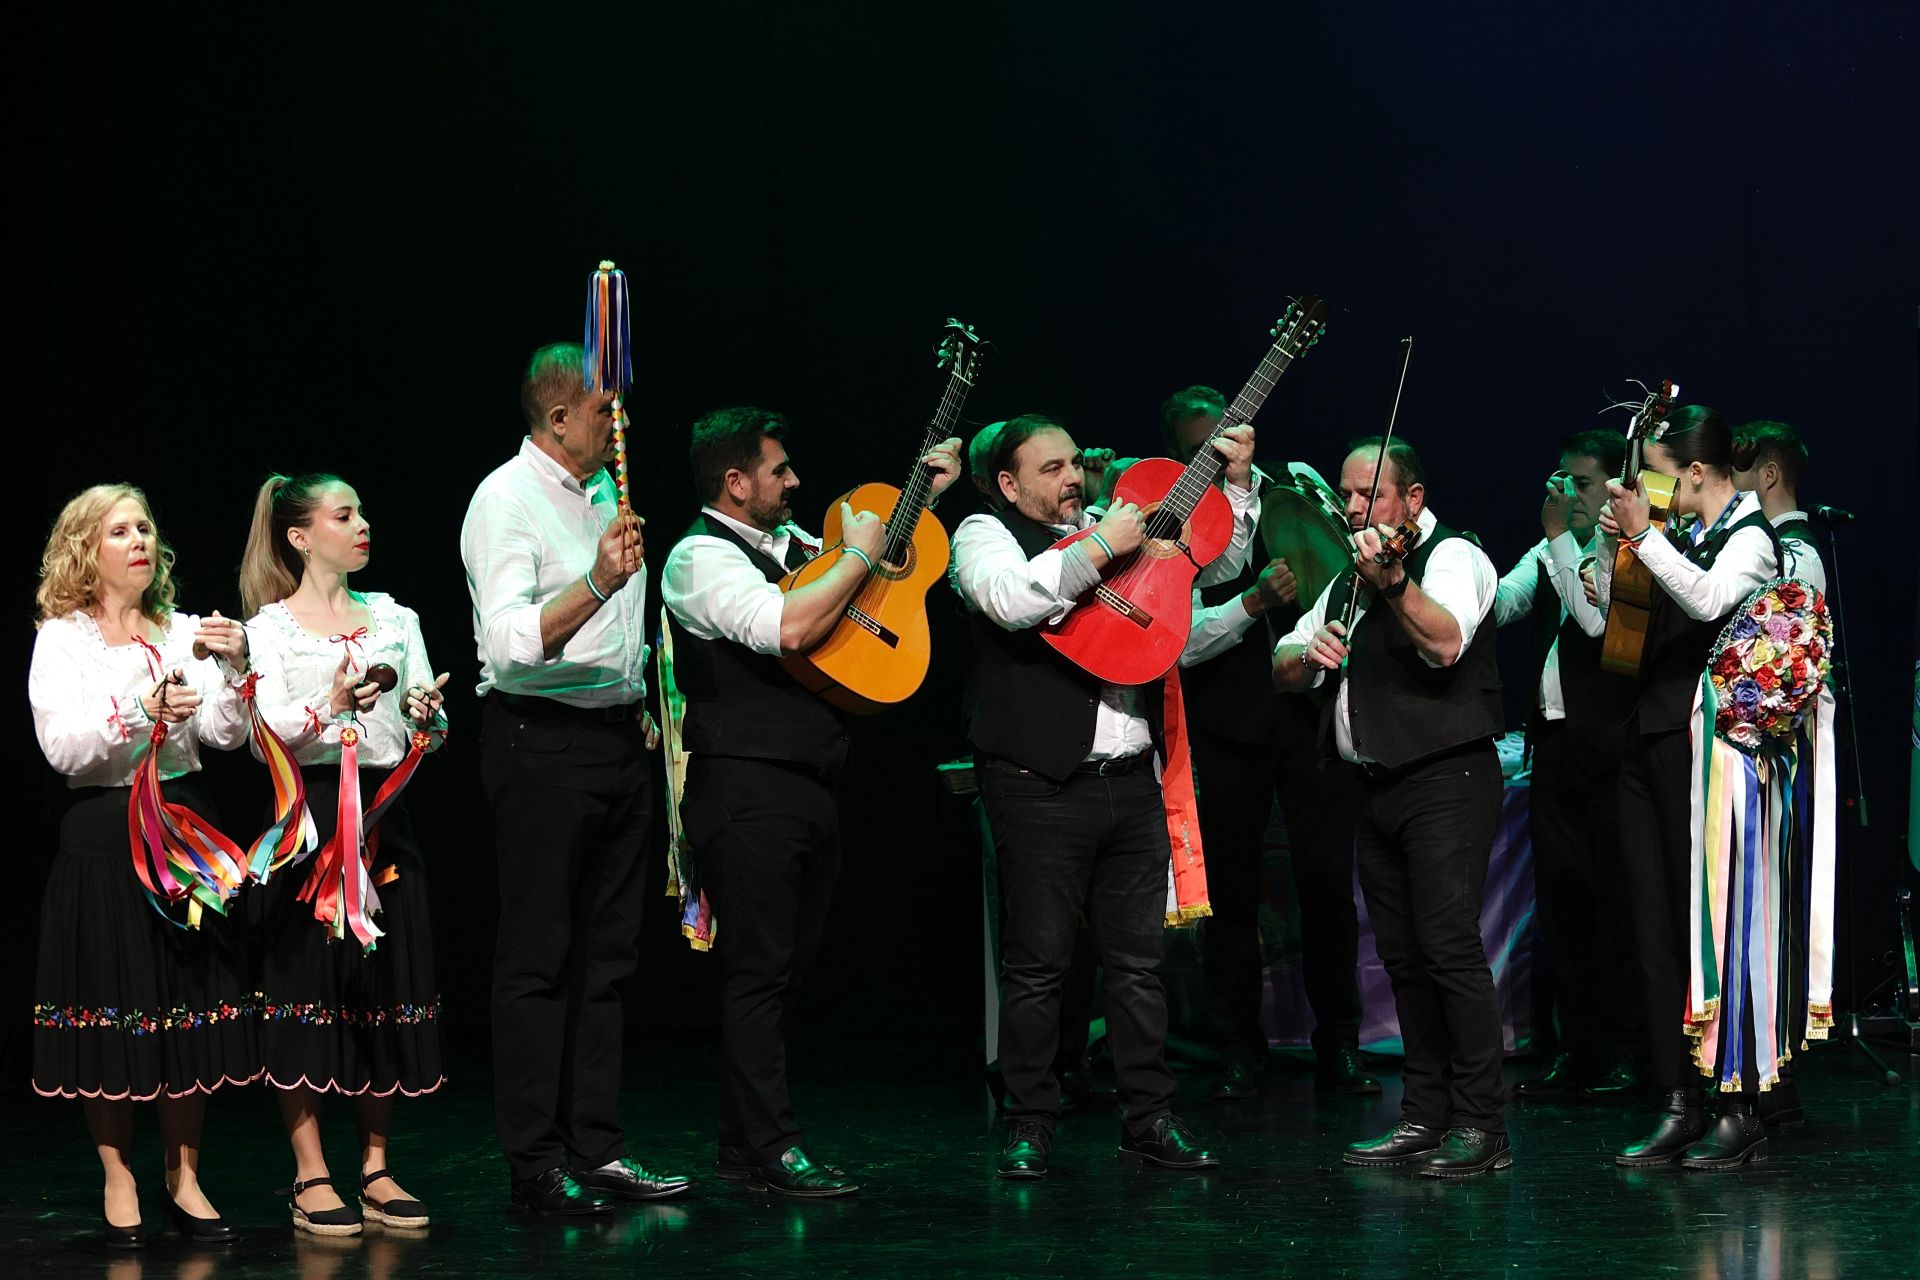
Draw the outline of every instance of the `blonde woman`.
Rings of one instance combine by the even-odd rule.
[[[379,899],[378,936],[370,952],[351,934],[333,941],[301,894],[313,863],[288,865],[249,895],[262,1002],[261,1043],[268,1081],[277,1088],[295,1159],[292,1214],[296,1229],[323,1235],[357,1235],[365,1217],[390,1227],[416,1228],[428,1225],[428,1209],[400,1186],[386,1166],[394,1098],[433,1092],[443,1083],[437,1027],[440,1003],[423,865],[404,802],[393,803],[368,838]],[[310,811],[323,847],[335,832],[342,775],[342,731],[351,726],[357,735],[358,784],[364,812],[423,729],[436,747],[444,729],[440,692],[413,612],[384,594],[355,592],[347,580],[370,561],[370,526],[354,488],[332,475],[271,476],[260,489],[240,576],[258,671],[257,706],[300,763]],[[328,1093],[354,1098],[361,1152],[357,1206],[348,1202],[328,1173],[320,1135],[321,1099]],[[387,695],[368,676],[377,663],[393,667],[400,685]]]
[[[35,983],[33,1080],[37,1093],[80,1099],[104,1174],[103,1214],[109,1246],[133,1249],[146,1241],[132,1159],[133,1101],[156,1101],[165,1162],[166,1207],[174,1225],[198,1242],[227,1242],[233,1237],[199,1185],[199,1151],[206,1096],[224,1083],[246,1083],[260,1074],[240,931],[216,912],[206,911],[197,929],[182,928],[155,910],[130,863],[128,812],[136,766],[150,750],[155,725],[167,726],[157,764],[163,797],[212,820],[212,811],[196,782],[202,744],[231,750],[245,738],[248,726],[235,687],[247,664],[240,625],[215,613],[204,619],[174,611],[173,553],[161,539],[143,493],[127,484],[94,485],[66,504],[49,535],[41,566],[29,693],[38,741],[49,763],[68,780],[68,802],[44,898]]]

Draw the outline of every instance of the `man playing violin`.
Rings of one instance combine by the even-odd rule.
[[[1631,682],[1603,670],[1600,663],[1601,614],[1588,599],[1579,575],[1580,563],[1591,551],[1608,480],[1621,472],[1627,443],[1618,431],[1595,429],[1570,435],[1561,444],[1560,469],[1549,478],[1541,508],[1542,537],[1499,582],[1494,611],[1501,626],[1531,617],[1531,700],[1525,721],[1532,764],[1529,808],[1537,913],[1551,968],[1560,1035],[1559,1050],[1546,1069],[1514,1086],[1516,1096],[1610,1097],[1633,1093],[1642,1085],[1637,1059],[1644,1055],[1644,1019],[1635,992],[1638,978],[1616,833],[1615,781],[1628,744],[1625,722],[1635,694]]]
[[[1274,650],[1275,685],[1292,693],[1338,681],[1327,719],[1337,753],[1362,771],[1356,822],[1356,863],[1383,964],[1391,980],[1405,1051],[1401,1124],[1379,1138],[1348,1144],[1342,1159],[1363,1166],[1418,1164],[1422,1176],[1460,1177],[1508,1167],[1513,1162],[1504,1123],[1502,1019],[1479,927],[1484,879],[1501,803],[1501,774],[1492,740],[1503,728],[1495,646],[1475,641],[1492,615],[1497,571],[1473,538],[1440,524],[1425,503],[1424,468],[1409,443],[1357,440],[1341,470],[1340,487],[1357,550],[1356,572],[1334,581]]]

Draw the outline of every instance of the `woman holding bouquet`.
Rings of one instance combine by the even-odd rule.
[[[358,1235],[365,1217],[392,1227],[426,1227],[428,1210],[402,1188],[386,1166],[394,1096],[431,1093],[443,1083],[437,1025],[440,1004],[423,866],[407,810],[395,800],[365,835],[370,874],[366,910],[337,886],[361,874],[360,842],[350,834],[336,842],[338,816],[373,810],[383,784],[407,770],[445,735],[440,690],[447,677],[434,678],[415,613],[384,594],[353,591],[347,579],[370,559],[370,526],[355,489],[333,475],[275,476],[260,488],[241,572],[241,588],[260,677],[255,697],[259,713],[297,760],[320,851],[279,867],[249,898],[259,960],[261,1045],[268,1081],[277,1088],[295,1159],[291,1217],[297,1229],[320,1235]],[[320,1135],[321,1098],[328,1093],[354,1098],[361,1152],[357,1206],[348,1203],[329,1177]],[[374,679],[377,664],[393,668],[400,691],[386,697]]]
[[[1603,612],[1610,603],[1611,573],[1619,541],[1633,545],[1656,583],[1637,697],[1630,709],[1632,742],[1619,779],[1620,835],[1646,1007],[1650,1078],[1663,1099],[1654,1131],[1616,1154],[1617,1164],[1635,1166],[1681,1163],[1693,1168],[1723,1167],[1765,1157],[1765,1137],[1752,1094],[1728,1093],[1711,1128],[1705,1110],[1705,1083],[1691,1056],[1687,1027],[1690,928],[1692,755],[1688,726],[1711,648],[1730,615],[1753,591],[1778,574],[1780,559],[1776,538],[1754,495],[1739,493],[1731,476],[1733,439],[1727,423],[1712,409],[1690,405],[1675,409],[1645,449],[1645,467],[1677,480],[1665,535],[1652,531],[1644,490],[1609,484],[1611,499],[1600,515],[1595,587]]]

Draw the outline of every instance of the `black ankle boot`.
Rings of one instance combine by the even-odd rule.
[[[1635,1167],[1671,1164],[1681,1159],[1706,1131],[1703,1091],[1697,1088],[1673,1090],[1667,1095],[1658,1124],[1649,1136],[1625,1148],[1615,1155],[1616,1164]]]
[[[1753,1097],[1745,1095],[1724,1095],[1719,1116],[1702,1138],[1688,1149],[1680,1163],[1684,1168],[1700,1170],[1721,1170],[1766,1161],[1768,1154],[1768,1140]]]

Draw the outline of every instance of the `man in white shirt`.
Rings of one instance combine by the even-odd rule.
[[[1356,835],[1356,863],[1380,957],[1391,981],[1404,1047],[1402,1122],[1383,1137],[1348,1144],[1343,1160],[1368,1167],[1416,1163],[1422,1176],[1461,1178],[1511,1165],[1500,1077],[1504,1040],[1501,1014],[1480,931],[1484,879],[1501,804],[1501,773],[1492,740],[1502,729],[1498,671],[1489,630],[1497,584],[1494,567],[1472,538],[1442,526],[1425,503],[1424,470],[1411,444],[1356,441],[1341,470],[1340,488],[1356,539],[1358,571],[1331,584],[1274,652],[1274,679],[1279,688],[1297,692],[1337,678],[1330,728],[1338,755],[1363,771]],[[1406,520],[1416,522],[1419,539],[1402,559],[1386,553],[1382,541]],[[1361,591],[1350,629],[1343,617],[1356,589]],[[1383,449],[1387,467],[1371,502]]]
[[[1085,911],[1105,977],[1109,1035],[1123,1112],[1122,1151],[1164,1166],[1189,1169],[1217,1164],[1171,1111],[1176,1084],[1163,1059],[1168,1011],[1159,972],[1171,850],[1162,793],[1153,765],[1160,732],[1160,683],[1126,688],[1103,684],[1042,642],[1037,627],[1066,618],[1109,562],[1141,547],[1146,524],[1138,507],[1122,502],[1097,522],[1086,512],[1080,451],[1063,426],[1036,414],[1009,420],[993,444],[988,467],[1007,507],[963,520],[953,539],[952,583],[974,618],[979,647],[969,718],[977,773],[997,848],[1003,913],[1000,1054],[1010,1132],[999,1165],[1000,1176],[1021,1179],[1046,1176],[1060,1096],[1055,1073],[1061,984],[1070,964],[1078,919]],[[1252,429],[1241,425],[1220,437],[1226,494],[1236,518],[1232,544],[1201,576],[1233,576],[1246,552],[1251,491]],[[1181,661],[1194,660],[1235,639],[1250,621],[1237,603],[1195,620]],[[1062,549],[1052,545],[1069,532],[1092,528],[1095,534]]]
[[[1827,591],[1827,575],[1808,514],[1801,506],[1797,493],[1808,461],[1808,451],[1798,431],[1787,423],[1762,420],[1736,428],[1732,477],[1736,487],[1753,493],[1781,541],[1785,575],[1805,581],[1823,593]]]
[[[810,968],[819,948],[839,866],[838,782],[848,746],[844,715],[789,674],[779,659],[810,650],[831,636],[881,557],[886,527],[874,513],[840,507],[843,543],[826,551],[791,524],[791,497],[800,482],[785,449],[786,420],[764,408],[740,407],[709,413],[693,425],[690,459],[703,511],[668,557],[661,584],[673,635],[676,681],[688,704],[681,735],[689,758],[681,814],[714,915],[721,972],[723,1067],[717,1176],[792,1197],[832,1197],[859,1190],[855,1180],[804,1150],[787,1089],[785,1026],[791,987]],[[947,439],[923,459],[936,497],[959,475],[958,439]],[[822,576],[786,592],[779,582],[818,553],[834,558]]]
[[[501,908],[494,961],[492,1012],[497,1124],[512,1173],[512,1202],[530,1211],[567,1215],[605,1212],[608,1198],[646,1200],[679,1195],[692,1185],[686,1177],[651,1173],[629,1157],[618,1117],[623,1021],[617,984],[635,969],[645,884],[645,845],[652,805],[647,754],[658,735],[645,709],[644,550],[640,520],[622,508],[607,466],[613,459],[612,393],[584,390],[582,347],[564,342],[536,351],[521,382],[522,408],[530,431],[517,456],[488,475],[473,496],[460,534],[482,675],[481,774],[495,825]]]
[[[1578,1096],[1600,1098],[1631,1094],[1642,1086],[1637,1060],[1643,1053],[1644,1020],[1638,980],[1616,830],[1616,784],[1634,692],[1631,682],[1600,668],[1599,609],[1587,600],[1579,574],[1580,563],[1590,552],[1607,482],[1620,474],[1626,443],[1620,432],[1594,428],[1562,440],[1559,471],[1549,478],[1540,514],[1545,536],[1499,581],[1494,614],[1502,627],[1530,617],[1532,642],[1527,733],[1532,766],[1528,805],[1538,925],[1553,979],[1550,990],[1559,1025],[1558,1051],[1548,1067],[1514,1086],[1516,1097]]]

